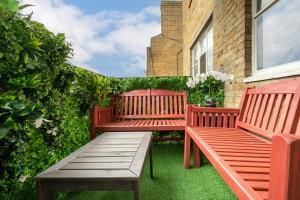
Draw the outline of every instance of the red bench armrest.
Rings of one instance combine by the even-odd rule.
[[[201,107],[193,105],[187,105],[186,108],[186,120],[187,126],[209,127],[215,127],[232,128],[236,127],[236,124],[240,110],[239,109],[231,108],[221,108],[205,107]]]
[[[271,160],[270,183],[269,199],[286,200],[296,200],[300,199],[300,189],[299,191],[300,179],[300,137],[295,136],[290,134],[284,134],[278,135],[273,136],[272,141]]]
[[[96,128],[101,126],[101,124],[103,124],[108,123],[112,121],[112,107],[101,107],[95,106],[92,108],[91,115],[91,122],[90,135],[90,139],[93,140],[96,136]]]

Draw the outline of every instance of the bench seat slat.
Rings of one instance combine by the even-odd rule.
[[[126,129],[127,131],[144,130],[184,130],[185,128],[185,120],[148,120],[144,119],[146,120],[129,120],[117,121],[110,123],[102,124],[100,128],[101,130],[108,131],[122,131]]]
[[[270,157],[271,153],[270,148],[271,146],[269,142],[250,135],[246,134],[241,130],[237,129],[234,131],[236,135],[246,136],[246,138],[251,139],[251,143],[247,143],[245,144],[234,136],[230,137],[226,137],[226,143],[223,142],[217,139],[213,139],[223,135],[223,133],[230,132],[230,128],[210,129],[212,128],[197,128],[187,127],[187,133],[191,136],[193,140],[211,162],[227,183],[241,199],[253,198],[254,199],[267,199],[268,193],[268,188],[270,177],[269,175],[270,171]],[[264,191],[264,193],[257,193],[257,191]],[[213,137],[209,137],[209,135],[214,135]]]

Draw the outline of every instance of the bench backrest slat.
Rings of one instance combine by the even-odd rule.
[[[135,90],[123,93],[119,95],[112,97],[113,118],[118,119],[132,119],[169,118],[184,118],[184,108],[187,102],[187,96],[185,92],[177,92],[165,90],[149,90]]]
[[[282,81],[264,86],[260,88],[248,88],[246,89],[242,98],[240,110],[241,110],[237,125],[239,127],[261,135],[265,137],[271,138],[275,134],[280,134],[284,133],[289,134],[296,134],[297,125],[300,123],[299,120],[300,105],[299,101],[300,91],[300,80],[290,80],[288,81]]]

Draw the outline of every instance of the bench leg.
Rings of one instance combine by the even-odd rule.
[[[184,168],[187,169],[189,168],[190,154],[191,143],[191,139],[188,133],[186,132],[185,131],[184,151]]]
[[[140,200],[141,198],[140,190],[140,186],[139,181],[134,181],[133,185],[134,183],[134,199],[136,200]]]
[[[201,166],[200,153],[199,149],[195,143],[193,143],[194,160],[194,166],[195,168],[199,168]]]
[[[38,181],[38,200],[52,200],[53,198],[53,194],[48,188],[47,190],[47,186],[48,185],[44,184],[44,182]]]
[[[150,154],[150,178],[153,179],[154,178],[153,171],[153,165],[152,150],[152,144],[150,144],[150,150],[149,148]]]

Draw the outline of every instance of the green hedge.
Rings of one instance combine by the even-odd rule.
[[[189,77],[135,77],[131,78],[110,78],[110,86],[112,90],[112,94],[119,94],[123,92],[138,89],[163,89],[177,91],[186,91],[188,94],[188,100],[190,104],[205,105],[205,97],[211,89],[208,84],[208,80],[214,89],[212,96],[218,102],[218,106],[223,106],[224,102],[224,84],[223,82],[212,77],[209,77],[207,81],[201,84],[197,84],[197,86],[193,88],[187,87],[187,82]]]
[[[41,24],[30,20],[30,16],[23,16],[15,12],[8,11],[0,6],[0,166],[0,199],[35,199],[35,185],[33,180],[34,176],[81,146],[88,141],[89,124],[89,110],[94,103],[101,103],[103,98],[110,92],[108,79],[72,66],[67,62],[72,53],[71,45],[67,43],[63,34],[54,34],[50,32]]]

